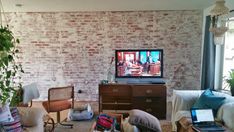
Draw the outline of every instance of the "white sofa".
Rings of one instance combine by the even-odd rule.
[[[173,131],[175,131],[177,130],[176,126],[176,122],[180,120],[183,117],[190,117],[191,119],[190,113],[190,109],[203,92],[202,90],[173,90],[173,94],[172,109],[172,115],[171,119],[172,123],[172,127]],[[225,126],[227,126],[230,130],[234,131],[234,97],[231,96],[227,94],[219,92],[214,92],[213,91],[214,95],[226,97],[225,102],[219,109],[217,115],[217,119],[224,122]]]

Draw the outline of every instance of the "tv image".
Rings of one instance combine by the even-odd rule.
[[[163,76],[163,50],[161,49],[151,49],[149,50],[116,50],[116,78],[162,78]]]

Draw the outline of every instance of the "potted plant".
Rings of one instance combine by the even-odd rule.
[[[17,44],[19,44],[19,40],[14,38],[13,33],[9,30],[8,26],[2,26],[1,24],[0,31],[0,104],[4,105],[5,103],[9,103],[11,100],[10,105],[12,106],[16,106],[22,99],[22,85],[20,81],[21,78],[20,75],[23,71],[21,65],[16,62],[17,54],[19,51],[16,47]]]
[[[233,70],[229,72],[229,77],[230,78],[226,79],[226,81],[230,87],[230,90],[233,97],[234,95],[234,70]]]

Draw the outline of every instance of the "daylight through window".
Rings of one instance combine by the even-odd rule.
[[[223,84],[222,86],[224,90],[230,90],[230,88],[227,84],[225,80],[229,75],[229,71],[234,70],[234,17],[233,17],[231,18],[230,18],[228,22],[227,23],[227,24],[229,28],[228,32],[226,34],[225,39],[224,56],[223,75]]]

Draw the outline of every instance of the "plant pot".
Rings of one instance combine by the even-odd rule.
[[[234,96],[234,88],[232,86],[230,90],[231,90],[231,95]]]

